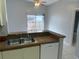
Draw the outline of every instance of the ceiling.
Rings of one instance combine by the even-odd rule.
[[[49,5],[54,3],[60,0],[41,0],[46,3],[42,3],[45,5]],[[27,0],[25,1],[33,2],[33,0]]]

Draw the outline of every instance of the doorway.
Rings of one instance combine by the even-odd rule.
[[[77,38],[77,31],[79,18],[79,11],[76,11],[75,15],[75,19],[74,28],[73,35],[73,39],[72,43],[73,45],[76,44]]]

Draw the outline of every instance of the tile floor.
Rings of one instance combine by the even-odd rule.
[[[73,46],[68,46],[64,45],[63,50],[63,54],[62,59],[76,59],[75,56],[75,47]]]

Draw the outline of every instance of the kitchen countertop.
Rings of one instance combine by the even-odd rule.
[[[12,45],[8,45],[4,42],[6,41],[0,42],[0,51],[5,51],[17,49],[25,48],[35,46],[40,46],[41,44],[54,43],[59,42],[60,38],[65,38],[65,36],[52,32],[49,32],[52,34],[46,35],[45,36],[46,32],[44,35],[41,35],[42,33],[39,35],[38,34],[40,33],[36,34],[37,35],[39,36],[37,36],[35,36],[35,34],[36,33],[33,34],[35,37],[34,37],[35,42],[33,42],[25,44],[14,45],[10,46]]]

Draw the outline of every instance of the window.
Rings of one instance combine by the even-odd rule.
[[[42,15],[27,15],[27,32],[31,33],[36,32],[40,32],[44,31],[44,16]]]

